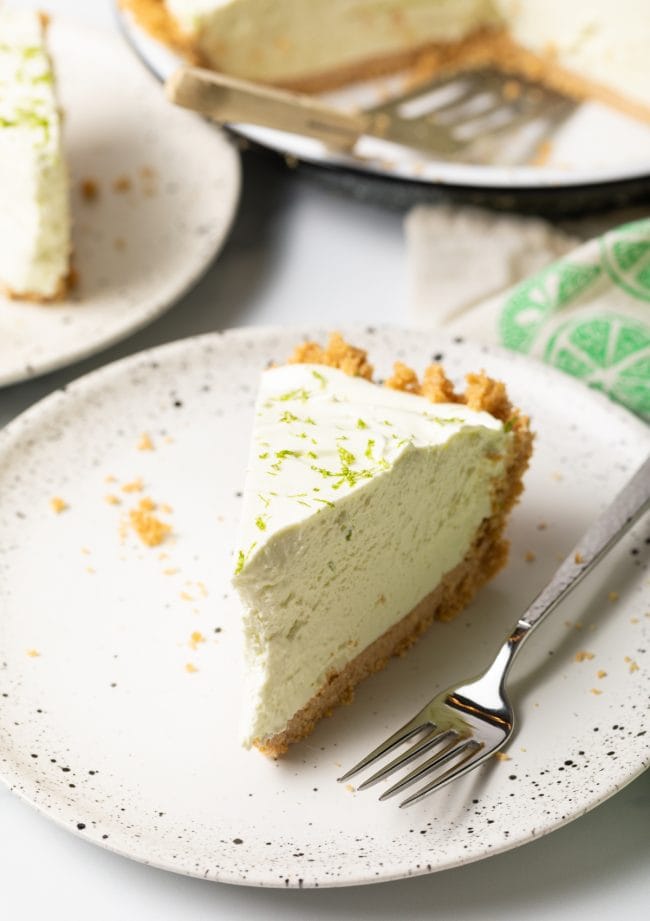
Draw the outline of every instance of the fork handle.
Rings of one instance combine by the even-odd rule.
[[[347,113],[322,104],[311,97],[263,86],[204,69],[184,67],[172,74],[166,85],[167,97],[176,104],[199,112],[221,123],[246,123],[304,135],[338,147],[351,147],[368,126],[369,119],[361,114]]]
[[[551,613],[564,598],[631,527],[650,506],[650,455],[612,503],[591,526],[559,568],[550,582],[535,599],[517,625],[510,639],[517,650],[521,645],[521,641]]]

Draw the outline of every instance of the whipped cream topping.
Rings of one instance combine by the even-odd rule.
[[[435,404],[423,397],[377,385],[322,365],[294,364],[267,370],[263,373],[256,409],[256,420],[247,479],[247,488],[235,570],[239,573],[259,549],[273,534],[299,523],[362,487],[371,479],[387,472],[404,453],[421,447],[443,445],[465,427],[479,426],[501,431],[502,423],[487,413],[473,411],[463,404]]]

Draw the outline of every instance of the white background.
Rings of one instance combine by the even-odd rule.
[[[565,828],[517,850],[470,866],[432,876],[368,887],[315,891],[268,891],[211,884],[144,867],[94,847],[51,824],[0,785],[0,920],[136,919],[158,921],[262,917],[272,919],[439,919],[443,921],[535,921],[548,918],[593,921],[619,917],[634,921],[650,917],[650,772],[643,776],[598,809]],[[125,343],[62,372],[0,392],[0,425],[55,388],[110,360],[168,340],[223,327],[252,324],[405,322],[406,280],[402,215],[333,192],[269,158],[246,156],[241,210],[228,245],[205,279],[167,315]],[[110,0],[53,0],[40,3],[18,0],[110,31],[115,29]]]

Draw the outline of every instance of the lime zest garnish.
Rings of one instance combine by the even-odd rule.
[[[240,549],[237,555],[237,564],[233,574],[238,575],[243,569],[252,552],[257,545],[257,542],[253,542],[246,553]]]

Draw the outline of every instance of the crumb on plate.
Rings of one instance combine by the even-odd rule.
[[[143,451],[154,451],[154,445],[152,440],[148,433],[145,432],[141,434],[140,439],[137,446],[138,450]]]
[[[151,547],[157,546],[163,542],[171,531],[171,526],[167,523],[162,521],[153,514],[156,507],[152,500],[146,497],[141,500],[139,505],[129,511],[129,519],[131,526],[143,543]]]
[[[65,500],[58,496],[50,498],[50,505],[53,511],[57,514],[61,513],[69,508],[68,504]]]
[[[114,180],[112,184],[113,191],[117,193],[124,193],[130,191],[132,184],[131,179],[125,175],[121,175]]]
[[[83,178],[80,183],[80,190],[82,198],[85,202],[90,203],[95,202],[98,198],[100,193],[100,189],[98,181],[92,178]]]
[[[123,492],[128,493],[139,492],[143,492],[144,486],[142,479],[138,477],[132,481],[123,484],[121,488]]]

